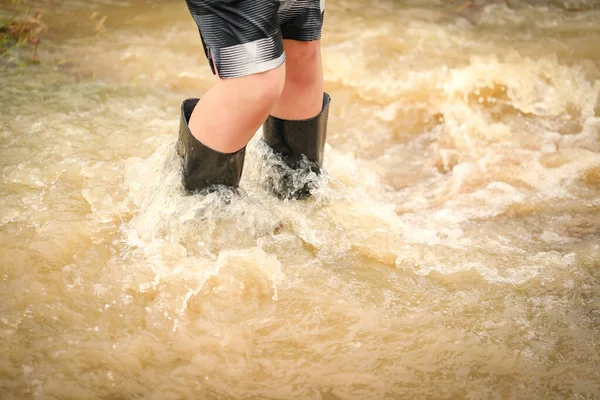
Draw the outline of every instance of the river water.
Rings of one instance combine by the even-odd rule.
[[[265,150],[257,140],[250,144],[239,198],[183,196],[175,147],[181,99],[202,94],[212,83],[195,26],[182,0],[136,2],[132,0],[41,1],[48,27],[39,51],[40,65],[20,66],[0,64],[0,160],[2,183],[0,190],[0,399],[177,399],[590,398],[600,397],[600,6],[597,1],[479,1],[457,13],[458,1],[341,0],[328,2],[323,41],[326,87],[333,97],[323,184],[309,202],[279,201],[263,189]],[[3,12],[14,5],[2,3]]]

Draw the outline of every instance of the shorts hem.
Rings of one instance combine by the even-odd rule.
[[[268,37],[245,43],[216,49],[208,48],[219,77],[224,79],[241,77],[264,72],[279,67],[285,62],[286,58],[283,49],[283,40],[280,32],[275,32]]]

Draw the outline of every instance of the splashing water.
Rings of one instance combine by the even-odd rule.
[[[54,6],[47,45],[40,48],[41,65],[18,68],[1,65],[0,161],[2,172],[0,215],[1,276],[0,287],[0,391],[2,399],[50,398],[278,398],[348,399],[385,398],[592,398],[600,395],[600,125],[600,10],[594,2],[479,2],[458,11],[452,2],[341,1],[329,3],[323,39],[326,87],[333,97],[324,176],[310,201],[280,201],[264,190],[266,148],[256,138],[249,146],[240,195],[184,196],[175,145],[180,100],[203,93],[213,82],[184,2],[169,0],[150,6],[124,1],[63,2]],[[92,23],[67,24],[71,21],[93,21],[105,17],[106,32],[96,32]]]

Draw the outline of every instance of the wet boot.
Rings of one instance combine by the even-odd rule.
[[[310,196],[311,190],[316,188],[317,177],[321,172],[327,129],[327,125],[330,96],[324,92],[322,110],[318,115],[312,118],[304,120],[283,120],[269,115],[263,126],[263,139],[283,161],[283,165],[275,166],[278,171],[275,177],[270,174],[267,178],[268,189],[280,199],[304,199]]]
[[[204,194],[214,191],[220,186],[230,187],[235,190],[238,186],[241,178],[245,156],[245,147],[234,153],[222,153],[205,146],[192,135],[188,125],[190,117],[199,99],[187,99],[182,103],[179,136],[177,151],[182,160],[182,181],[185,191],[189,194],[200,193]]]

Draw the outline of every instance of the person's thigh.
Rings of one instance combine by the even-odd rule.
[[[263,72],[276,68],[285,62],[281,32],[278,18],[279,0],[186,0],[189,9],[199,29],[204,49],[212,69],[223,79],[240,77]]]

